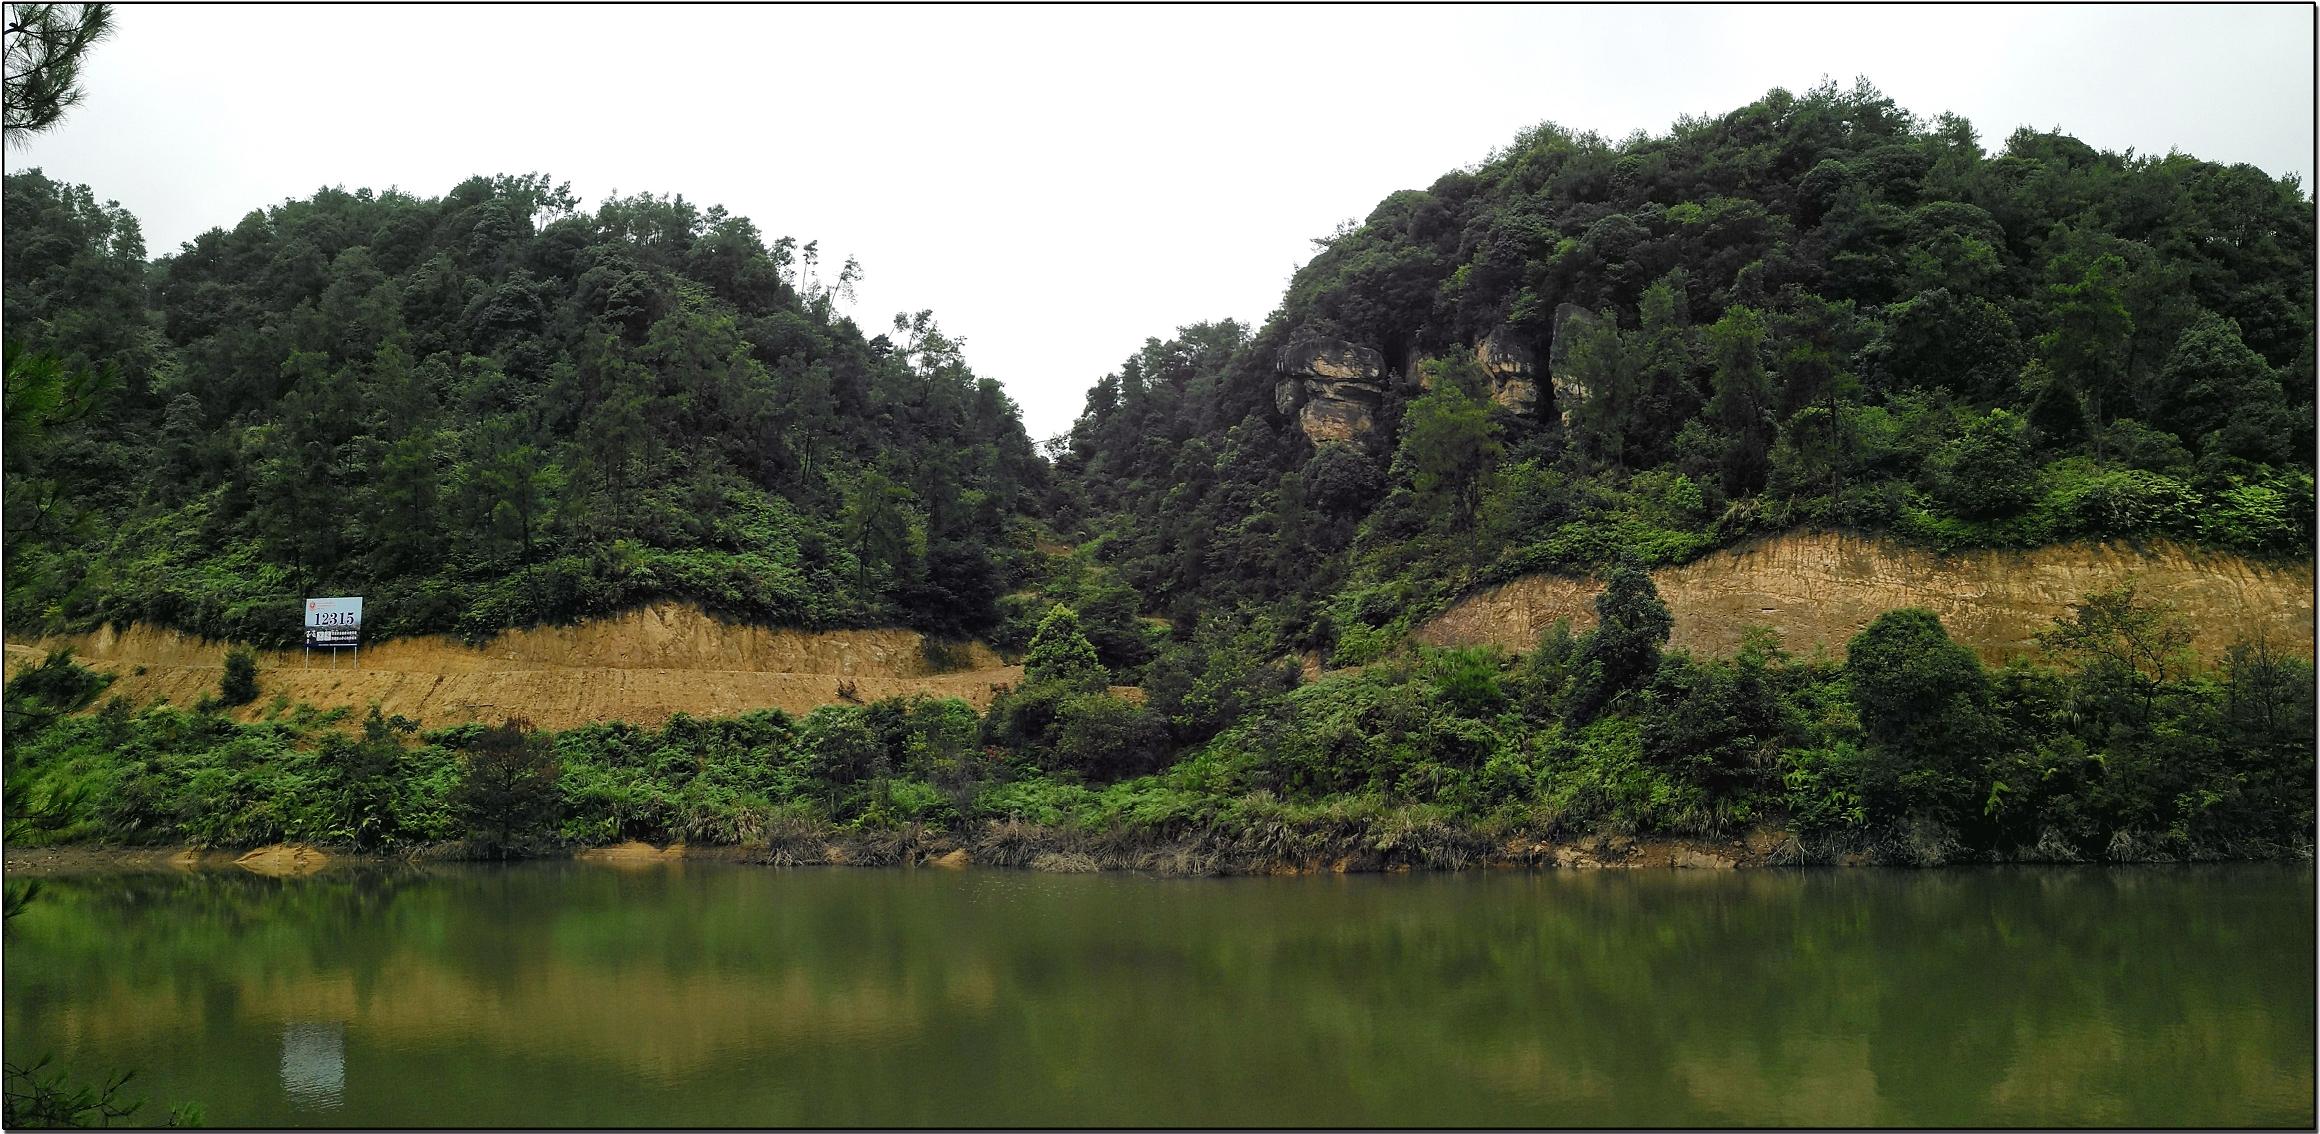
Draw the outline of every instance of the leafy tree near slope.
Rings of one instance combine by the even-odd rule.
[[[1081,629],[1078,617],[1070,608],[1057,604],[1041,620],[1024,661],[1025,681],[1036,683],[1056,683],[1070,687],[1099,689],[1109,683],[1109,674],[1098,660],[1096,651]]]
[[[1917,607],[1882,613],[1848,643],[1845,671],[1867,740],[1881,756],[1879,790],[1888,800],[1905,795],[1927,798],[1939,809],[1962,808],[1972,789],[1968,768],[1994,739],[1989,732],[1990,687],[1984,670],[1972,651],[1952,640],[1933,612]]]
[[[2072,279],[2050,286],[2055,327],[2038,341],[2047,383],[2036,400],[2033,419],[2051,440],[2075,440],[2130,405],[2128,391],[2119,387],[2126,353],[2135,326],[2122,301],[2117,280],[2125,271],[2124,262],[2114,255],[2096,258]],[[2055,268],[2067,270],[2067,262],[2058,262]]]
[[[228,650],[225,656],[219,696],[222,704],[230,706],[245,705],[255,700],[259,693],[257,681],[257,658],[255,652],[246,647],[236,646]]]
[[[1572,721],[1583,724],[1596,718],[1620,695],[1637,687],[1659,669],[1661,650],[1672,632],[1673,617],[1644,568],[1630,560],[1615,565],[1595,602],[1598,626],[1582,640],[1572,664],[1572,684],[1567,712]]]
[[[866,586],[873,569],[883,575],[912,574],[923,556],[923,530],[914,522],[909,508],[916,498],[905,486],[898,485],[874,469],[863,472],[848,490],[844,508],[844,528],[849,549],[856,558],[858,582]]]
[[[1928,462],[1937,496],[1958,515],[1977,518],[2010,515],[2033,501],[2037,491],[2037,467],[2032,453],[2027,422],[2004,410],[1994,410],[1966,422],[1963,435],[1934,452]]]
[[[1489,415],[1491,403],[1481,388],[1485,378],[1469,357],[1450,360],[1430,360],[1422,365],[1433,388],[1410,404],[1395,462],[1396,474],[1405,478],[1424,504],[1444,510],[1456,529],[1470,525],[1479,506],[1483,476],[1502,450]]]
[[[2141,599],[2131,584],[2089,595],[2072,607],[2072,613],[2039,636],[2041,646],[2078,663],[2082,687],[2089,699],[2090,718],[2148,728],[2162,695],[2188,677],[2198,666],[2190,651],[2192,627],[2170,608]]]
[[[1734,307],[1709,327],[1704,335],[1711,368],[1712,395],[1708,410],[1722,439],[1721,471],[1726,494],[1737,497],[1751,494],[1762,487],[1769,472],[1774,425],[1774,390],[1762,356],[1765,331],[1761,313],[1749,307]]]
[[[554,820],[561,803],[558,787],[560,766],[548,736],[533,731],[528,722],[517,718],[478,732],[461,758],[460,775],[448,801],[476,848],[502,858],[521,851],[527,840],[544,831]]]
[[[2279,381],[2263,358],[2244,344],[2234,321],[2202,310],[2178,340],[2159,370],[2162,409],[2156,420],[2167,422],[2184,442],[2210,456],[2265,463],[2283,460],[2294,433]]]

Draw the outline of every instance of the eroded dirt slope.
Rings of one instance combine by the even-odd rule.
[[[804,631],[727,625],[689,606],[663,604],[571,626],[511,631],[478,648],[444,637],[412,638],[363,648],[358,669],[351,655],[303,657],[299,650],[260,652],[260,700],[240,711],[245,720],[262,715],[276,695],[322,707],[378,705],[434,726],[523,715],[545,729],[611,719],[658,725],[676,712],[723,716],[771,706],[798,713],[839,700],[842,681],[860,701],[913,693],[957,697],[984,708],[998,687],[1017,683],[1022,673],[981,643],[965,648],[958,668],[939,673],[927,662],[920,633],[899,629]],[[108,690],[140,705],[163,698],[188,707],[217,690],[226,645],[163,629],[137,626],[7,645],[8,671],[68,645],[82,663],[117,675]]]
[[[1935,610],[1951,635],[1995,665],[2016,654],[2039,656],[2033,637],[2085,595],[2133,580],[2140,592],[2176,605],[2196,629],[2195,650],[2212,661],[2242,632],[2267,634],[2277,647],[2309,657],[2314,651],[2314,575],[2310,564],[2279,566],[2163,542],[2060,545],[2029,551],[1983,550],[1941,554],[1884,541],[1825,533],[1796,533],[1720,551],[1686,565],[1653,571],[1653,580],[1674,616],[1673,644],[1707,655],[1730,655],[1750,625],[1770,625],[1793,654],[1805,655],[1822,646],[1839,658],[1846,642],[1880,612],[1909,605]],[[1542,575],[1515,580],[1471,596],[1419,630],[1419,639],[1433,645],[1495,645],[1526,652],[1557,618],[1568,617],[1575,632],[1593,626],[1597,581]]]

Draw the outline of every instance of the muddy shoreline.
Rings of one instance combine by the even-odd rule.
[[[1054,873],[1127,872],[1176,877],[1388,873],[1498,869],[1755,869],[1771,867],[2110,864],[2175,863],[2182,859],[2148,852],[2089,858],[2052,844],[2007,860],[1952,855],[1905,841],[1841,845],[1805,843],[1786,831],[1764,828],[1731,840],[1590,835],[1549,842],[1518,836],[1496,840],[1448,828],[1408,831],[1383,839],[1374,832],[1273,831],[1259,837],[1200,833],[1167,837],[1148,832],[1091,832],[1002,820],[970,833],[920,827],[869,832],[792,828],[765,842],[747,845],[626,842],[612,845],[547,849],[528,858],[628,870],[671,868],[690,862],[766,866],[841,866],[922,869],[1007,869]],[[0,848],[7,879],[127,872],[235,872],[282,878],[433,863],[490,861],[459,842],[420,845],[385,854],[283,844],[252,848],[74,845]],[[2310,848],[2286,848],[2283,853],[2229,861],[2312,861]]]
[[[638,842],[565,849],[530,856],[531,860],[566,860],[620,869],[667,867],[689,862],[776,866],[840,866],[942,869],[1015,869],[1054,873],[1135,872],[1175,876],[1290,875],[1527,868],[1570,869],[1740,869],[1801,863],[1792,838],[1775,831],[1735,840],[1651,839],[1605,836],[1552,844],[1516,839],[1499,845],[1458,847],[1443,855],[1418,846],[1405,853],[1348,847],[1315,847],[1310,854],[1269,854],[1195,838],[1173,840],[1104,838],[1051,828],[997,824],[965,840],[949,832],[817,833],[769,845],[653,844]],[[338,871],[424,863],[490,861],[458,843],[436,843],[389,853],[364,853],[286,843],[254,848],[74,845],[0,848],[5,876],[12,879],[124,872],[243,872],[272,877],[299,877]]]

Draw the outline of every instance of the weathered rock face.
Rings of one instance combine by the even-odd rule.
[[[1539,391],[1536,375],[1536,356],[1530,346],[1519,340],[1508,328],[1502,327],[1489,334],[1475,349],[1475,360],[1491,377],[1493,401],[1511,411],[1528,417],[1536,411]]]
[[[1675,618],[1671,644],[1714,657],[1734,654],[1750,626],[1770,626],[1790,653],[1804,656],[1821,647],[1840,658],[1849,639],[1883,611],[1914,605],[1935,611],[1952,637],[1995,666],[2014,655],[2041,656],[2033,638],[2090,593],[2134,582],[2139,594],[2175,605],[2196,631],[2192,649],[2212,663],[2242,634],[2269,636],[2277,648],[2311,657],[2315,622],[2314,573],[2311,564],[2273,565],[2161,541],[2139,547],[2122,543],[2060,545],[2029,551],[1978,550],[1943,555],[1880,540],[1823,533],[1797,533],[1721,551],[1689,564],[1653,571],[1653,581]],[[1475,594],[1418,631],[1419,640],[1436,646],[1492,644],[1527,652],[1558,618],[1568,618],[1575,633],[1593,627],[1598,581],[1538,574]]]
[[[1334,339],[1302,339],[1282,349],[1276,357],[1276,371],[1283,376],[1275,385],[1276,410],[1284,415],[1295,409],[1302,432],[1316,445],[1331,442],[1363,442],[1374,432],[1374,412],[1386,396],[1382,355],[1377,350]]]
[[[1362,398],[1360,387],[1341,395],[1323,394],[1306,403],[1298,413],[1301,431],[1316,445],[1332,442],[1359,443],[1374,431],[1374,411],[1378,402]]]
[[[1550,346],[1548,368],[1554,406],[1563,425],[1569,426],[1573,409],[1587,398],[1587,390],[1570,376],[1569,357],[1575,337],[1596,325],[1597,318],[1593,313],[1573,303],[1566,302],[1559,305],[1554,316],[1554,335]]]
[[[1402,386],[1424,385],[1419,365],[1423,360],[1423,351],[1414,345],[1407,349],[1401,363],[1401,369],[1394,377]]]

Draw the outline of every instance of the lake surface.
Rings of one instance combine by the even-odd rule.
[[[1935,871],[1563,872],[1192,880],[986,871],[782,870],[698,863],[630,870],[562,863],[332,872],[306,879],[128,873],[57,878],[7,932],[4,1007],[7,1059],[21,1064],[45,1049],[78,1074],[135,1067],[151,1121],[194,1099],[211,1125],[1825,1125],[2310,1126],[2314,1120],[2314,879],[2310,867],[2022,868]]]

